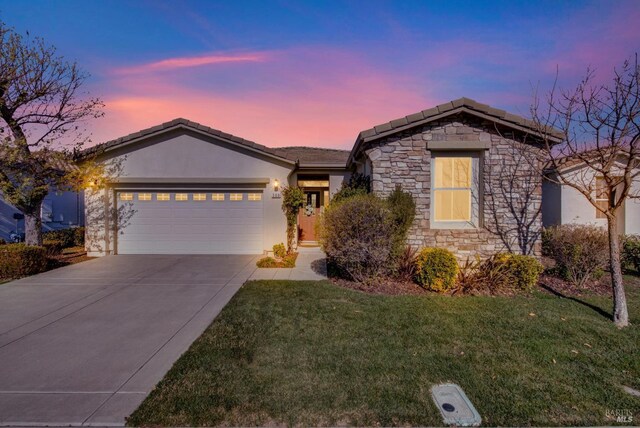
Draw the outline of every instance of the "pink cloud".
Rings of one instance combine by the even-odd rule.
[[[184,68],[199,67],[209,65],[228,63],[249,62],[257,62],[264,61],[267,56],[263,53],[251,53],[249,54],[241,54],[231,55],[217,54],[201,56],[183,57],[170,58],[158,61],[130,67],[123,67],[115,69],[113,73],[120,74],[140,74]]]
[[[93,132],[93,142],[100,142],[115,138],[180,116],[268,146],[309,145],[350,149],[359,131],[436,104],[436,100],[425,94],[422,84],[406,76],[388,73],[349,52],[312,48],[271,53],[272,60],[268,64],[236,63],[231,70],[207,69],[206,74],[188,69],[177,78],[175,73],[157,74],[145,71],[131,75],[110,75],[111,81],[102,87],[110,87],[113,92],[104,97],[106,104],[106,117],[96,122]],[[225,71],[233,76],[246,75],[248,83],[229,91],[223,81],[221,89],[205,87],[221,80]]]

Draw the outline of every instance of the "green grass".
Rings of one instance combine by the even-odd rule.
[[[630,410],[636,424],[640,417],[640,399],[622,391],[623,384],[640,390],[640,284],[635,279],[628,289],[632,327],[620,331],[599,311],[610,311],[610,298],[596,297],[584,299],[587,304],[538,293],[528,297],[504,298],[495,297],[375,296],[339,288],[327,282],[262,281],[246,283],[222,313],[181,358],[127,422],[132,425],[368,425],[442,425],[428,389],[434,384],[449,381],[460,384],[483,417],[483,425],[598,425],[615,423],[606,417],[606,411]]]

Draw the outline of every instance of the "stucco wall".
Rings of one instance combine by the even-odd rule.
[[[560,209],[553,214],[561,218],[557,224],[591,224],[607,228],[607,221],[603,218],[596,218],[596,209],[587,199],[582,193],[570,186],[566,185],[556,185],[560,193]],[[627,199],[622,209],[619,213],[619,229],[620,233],[631,234],[640,234],[640,202],[636,199]],[[594,180],[594,172],[586,167],[565,173],[568,179],[575,179],[575,181],[589,186],[590,180]],[[640,195],[640,183],[633,183],[631,195]],[[548,207],[544,209],[552,210],[554,207]],[[546,205],[546,193],[544,202]]]
[[[372,185],[374,192],[385,196],[399,184],[413,195],[417,208],[416,218],[409,237],[409,244],[418,247],[426,246],[445,247],[451,250],[461,259],[476,256],[485,257],[507,249],[519,252],[517,224],[506,196],[499,190],[499,186],[505,186],[506,171],[519,175],[515,188],[505,189],[518,204],[524,204],[529,225],[523,233],[530,239],[530,247],[536,255],[540,253],[540,246],[542,181],[535,158],[538,150],[517,140],[505,131],[500,135],[495,129],[494,124],[467,116],[458,116],[438,122],[433,122],[425,126],[404,131],[371,143],[366,148],[365,152],[372,165]],[[473,151],[480,154],[479,192],[480,216],[478,227],[463,229],[433,229],[430,222],[431,186],[431,150],[426,146],[431,142],[451,142],[452,147],[457,142],[489,143],[490,149]],[[528,156],[530,163],[516,157],[522,153],[534,151],[534,156]],[[525,184],[529,185],[530,189],[525,196]],[[367,162],[362,157],[359,162]]]
[[[119,164],[119,178],[143,183],[147,180],[164,179],[168,184],[173,179],[183,179],[191,183],[210,182],[206,188],[222,188],[216,184],[216,179],[227,181],[266,178],[270,179],[269,184],[245,184],[237,186],[238,190],[258,189],[263,191],[264,223],[264,244],[266,249],[279,242],[286,242],[286,221],[281,209],[281,198],[274,198],[273,183],[276,178],[281,183],[287,183],[293,165],[223,142],[214,138],[187,131],[176,131],[151,138],[143,142],[108,153],[102,157],[101,161]],[[90,192],[86,195],[88,238],[87,249],[94,255],[103,255],[114,252],[113,237],[105,239],[104,226],[105,222],[104,197],[112,199],[113,189],[125,187],[123,184],[113,184],[106,197],[101,191],[99,195]],[[113,200],[110,200],[109,213],[111,227],[114,227]],[[234,189],[233,185],[226,183],[224,189]],[[125,186],[133,189],[136,185],[128,184]],[[185,183],[182,188],[189,188]]]

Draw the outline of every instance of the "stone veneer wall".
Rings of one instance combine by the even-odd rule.
[[[460,260],[478,256],[485,258],[497,252],[508,250],[519,252],[518,231],[526,230],[534,255],[540,255],[542,177],[531,159],[536,157],[538,150],[513,139],[513,135],[497,132],[493,123],[470,117],[459,116],[398,133],[369,144],[365,152],[372,165],[372,190],[384,197],[399,184],[414,196],[416,203],[416,218],[409,237],[409,244],[413,246],[446,247],[455,253]],[[481,162],[481,181],[482,194],[480,227],[476,229],[430,229],[430,216],[431,152],[427,148],[428,141],[470,141],[491,142],[491,149],[482,151]],[[518,174],[518,189],[508,188],[508,174]],[[525,206],[523,215],[512,215],[512,208],[518,210]],[[517,226],[527,222],[527,227]]]

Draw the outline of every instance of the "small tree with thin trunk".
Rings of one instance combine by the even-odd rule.
[[[56,50],[39,38],[23,37],[0,21],[0,190],[5,200],[25,214],[25,242],[30,245],[40,245],[42,241],[41,222],[41,206],[44,199],[52,188],[62,191],[75,186],[71,179],[78,174],[68,175],[69,171],[73,171],[73,156],[87,140],[83,125],[86,120],[102,116],[102,102],[81,92],[81,88],[87,77],[78,67],[76,63],[67,62],[56,54]]]
[[[613,321],[621,328],[629,324],[627,305],[621,267],[620,242],[618,238],[618,215],[626,200],[639,197],[638,188],[640,176],[640,70],[636,54],[634,61],[625,61],[620,69],[615,69],[612,83],[600,84],[596,82],[594,72],[589,69],[579,85],[572,91],[557,90],[555,85],[543,102],[536,96],[532,109],[532,117],[541,134],[545,136],[545,146],[549,168],[554,173],[550,177],[559,184],[570,187],[580,192],[607,221],[609,248],[609,263],[613,292]],[[551,129],[559,130],[564,141],[555,146],[550,137],[554,133]]]

